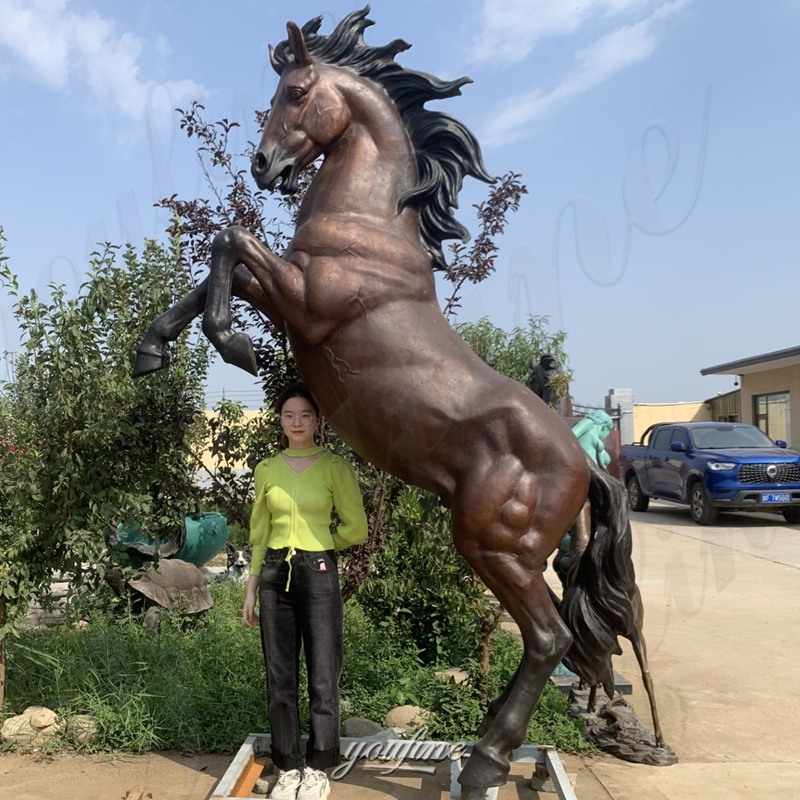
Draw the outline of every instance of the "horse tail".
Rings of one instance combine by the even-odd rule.
[[[591,687],[602,683],[609,697],[613,696],[613,672],[611,666],[611,656],[622,652],[618,639],[619,635],[628,636],[635,626],[635,612],[632,601],[636,592],[635,575],[632,560],[632,537],[624,488],[620,482],[603,471],[589,458],[591,473],[589,499],[591,506],[591,523],[589,541],[583,553],[570,564],[559,612],[573,636],[573,642],[563,663]]]

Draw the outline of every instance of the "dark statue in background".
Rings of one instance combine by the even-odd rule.
[[[436,493],[452,511],[454,545],[518,624],[525,652],[514,678],[488,709],[477,742],[459,780],[476,795],[507,780],[510,750],[523,743],[529,718],[551,672],[567,652],[573,669],[592,685],[606,680],[611,654],[619,652],[617,637],[633,627],[631,540],[623,487],[589,460],[568,428],[527,388],[494,372],[469,349],[444,318],[436,297],[433,270],[444,268],[442,240],[468,236],[452,214],[465,174],[490,183],[476,140],[462,124],[442,112],[425,110],[424,103],[458,95],[467,78],[449,81],[402,68],[393,58],[410,46],[400,39],[376,48],[365,43],[362,32],[370,25],[369,8],[348,15],[329,36],[320,35],[321,16],[302,26],[288,23],[288,39],[269,51],[272,65],[280,78],[266,125],[251,167],[259,188],[294,193],[301,170],[320,156],[325,158],[300,207],[294,239],[282,258],[241,227],[226,228],[214,240],[209,277],[179,304],[153,322],[138,351],[135,372],[140,375],[167,365],[163,347],[202,312],[204,332],[226,361],[254,373],[257,365],[248,334],[231,331],[231,294],[252,303],[288,336],[299,369],[332,427],[360,455],[410,483]],[[541,569],[589,498],[594,532],[558,613]]]

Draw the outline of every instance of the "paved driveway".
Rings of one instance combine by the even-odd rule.
[[[698,526],[690,519],[687,507],[654,502],[648,512],[632,514],[637,579],[645,601],[645,631],[665,738],[681,758],[679,764],[661,769],[623,764],[605,757],[586,762],[568,759],[568,768],[578,771],[577,795],[582,800],[718,800],[797,800],[800,796],[800,748],[797,723],[800,710],[800,526],[787,525],[781,517],[765,514],[722,514],[715,526]],[[634,683],[633,702],[641,719],[648,719],[647,701],[630,647],[626,647],[624,656],[617,660],[617,669]]]

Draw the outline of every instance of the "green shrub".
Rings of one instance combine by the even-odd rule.
[[[244,589],[241,583],[225,581],[210,585],[216,603],[208,614],[188,624],[178,617],[164,616],[157,634],[147,629],[135,617],[98,615],[83,629],[67,627],[24,631],[9,642],[8,712],[17,713],[29,705],[47,705],[63,715],[90,714],[98,720],[99,734],[90,749],[141,753],[156,749],[174,749],[189,752],[228,752],[237,749],[249,733],[266,730],[266,699],[264,670],[258,631],[244,627],[240,618]],[[418,654],[376,626],[356,602],[345,606],[344,662],[341,689],[344,716],[364,716],[380,722],[393,706],[411,703],[429,710],[425,738],[472,742],[485,708],[475,678],[478,666],[474,660],[452,665],[467,669],[474,678],[462,686],[435,676],[435,667],[421,665]],[[578,723],[570,719],[565,699],[549,689],[544,695],[529,730],[529,742],[549,743],[566,750],[586,749]],[[522,653],[518,638],[499,630],[493,636],[487,687],[492,696],[498,694],[515,670]],[[307,718],[306,700],[302,701],[302,720]],[[300,698],[306,695],[304,678]]]
[[[233,582],[222,582],[212,587],[216,606],[187,630],[181,618],[164,617],[158,633],[153,633],[131,616],[120,619],[97,617],[84,629],[62,628],[27,631],[9,645],[8,706],[18,711],[28,705],[41,704],[58,709],[64,716],[89,713],[98,717],[99,733],[95,748],[139,752],[165,747],[189,751],[225,751],[237,748],[250,732],[265,728],[265,686],[258,630],[246,629],[239,620],[244,587]]]
[[[360,588],[357,598],[367,615],[383,636],[393,639],[405,649],[418,652],[422,662],[431,665],[451,666],[477,656],[481,639],[482,620],[497,618],[499,608],[485,594],[485,587],[453,546],[449,510],[444,508],[435,496],[408,485],[403,490],[392,511],[393,534],[375,558],[373,575]]]

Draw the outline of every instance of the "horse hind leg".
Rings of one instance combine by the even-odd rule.
[[[540,567],[528,574],[520,592],[503,590],[493,581],[490,587],[518,625],[522,636],[524,652],[518,671],[495,706],[496,712],[492,719],[487,718],[480,740],[476,744],[458,782],[470,787],[489,787],[504,784],[510,767],[509,753],[524,742],[528,723],[546,683],[570,644],[571,637],[550,601]]]
[[[518,670],[502,694],[492,703],[480,731],[481,736],[459,778],[462,786],[480,789],[504,784],[510,767],[509,753],[524,741],[528,723],[544,686],[571,642],[571,636],[550,599],[542,571],[543,557],[537,546],[522,548],[521,541],[536,542],[541,538],[533,529],[533,512],[525,486],[529,483],[522,474],[510,474],[503,469],[494,471],[496,480],[502,471],[508,479],[493,487],[482,481],[482,491],[471,493],[465,485],[462,496],[466,501],[461,508],[454,508],[454,539],[459,551],[518,625],[523,641],[524,652]],[[503,519],[504,502],[509,485],[516,487],[510,503],[521,514],[519,519]],[[486,529],[486,506],[492,494],[498,494],[498,519]]]

